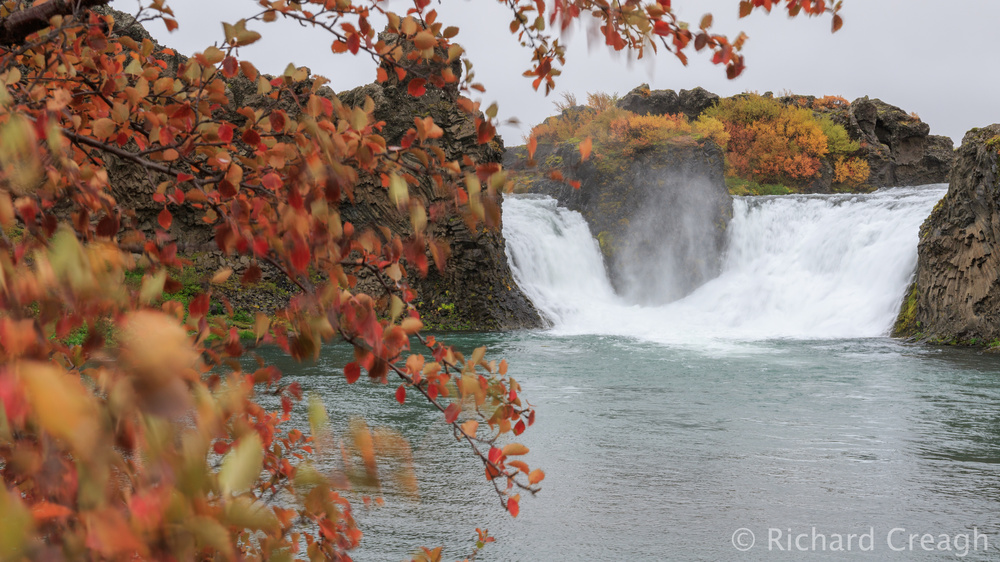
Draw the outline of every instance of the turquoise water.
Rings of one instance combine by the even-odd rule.
[[[388,482],[381,491],[385,507],[361,507],[362,489],[351,492],[365,537],[356,559],[378,561],[407,559],[418,546],[444,546],[444,560],[471,556],[476,527],[486,527],[496,539],[477,559],[497,561],[843,559],[1000,559],[1000,356],[975,351],[906,344],[886,337],[916,264],[917,229],[946,189],[941,185],[885,190],[867,195],[737,198],[720,275],[681,300],[668,303],[631,301],[614,293],[596,244],[583,218],[542,197],[509,197],[504,204],[504,233],[515,278],[552,326],[547,331],[446,336],[463,352],[487,344],[491,357],[506,357],[526,399],[537,408],[537,424],[518,440],[532,448],[526,460],[547,473],[541,493],[522,500],[518,519],[504,513],[479,461],[450,434],[439,413],[413,399],[400,407],[393,398],[395,387],[363,381],[348,389],[340,370],[351,359],[349,348],[329,348],[315,366],[282,365],[288,377],[322,398],[340,435],[352,416],[363,416],[370,425],[398,428],[412,445],[420,498],[407,497]],[[319,461],[327,468],[336,465],[339,453]]]
[[[334,426],[344,428],[350,415],[363,415],[370,425],[400,427],[413,446],[421,494],[419,501],[385,488],[386,506],[356,511],[365,536],[358,560],[396,560],[406,558],[416,546],[445,546],[445,560],[471,555],[475,527],[486,527],[498,539],[481,554],[480,560],[699,560],[864,556],[874,559],[938,559],[951,553],[938,550],[939,535],[946,534],[953,550],[963,534],[980,533],[978,551],[969,543],[967,559],[1000,558],[1000,370],[996,356],[965,350],[915,346],[884,338],[815,341],[777,340],[737,344],[724,351],[654,345],[632,339],[602,336],[557,337],[546,333],[527,333],[452,336],[449,340],[467,350],[486,343],[494,355],[507,358],[529,401],[538,408],[538,422],[520,439],[532,449],[528,460],[548,473],[540,494],[523,500],[520,517],[512,519],[502,511],[479,463],[448,433],[439,415],[420,404],[396,405],[394,388],[364,381],[349,389],[337,369],[347,359],[346,350],[331,350],[317,363],[284,380],[299,380],[307,391],[319,393],[330,408]],[[831,551],[834,535],[873,535],[870,550]],[[808,549],[782,552],[767,537],[780,529],[780,546],[788,535],[810,534],[799,543]],[[743,527],[757,535],[754,547],[744,554],[733,546],[733,534]],[[918,539],[910,549],[909,534],[933,534],[934,551],[923,550]],[[812,548],[812,529],[826,537],[826,550]]]

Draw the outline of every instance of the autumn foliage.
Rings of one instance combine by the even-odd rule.
[[[418,98],[432,88],[454,88],[469,95],[483,88],[453,72],[463,50],[426,0],[397,15],[378,2],[261,0],[258,14],[223,25],[223,41],[189,58],[115,32],[116,18],[85,9],[106,2],[12,2],[0,4],[0,475],[0,555],[5,559],[345,559],[361,538],[344,491],[382,476],[376,458],[390,458],[410,487],[408,446],[397,433],[356,422],[338,442],[329,431],[325,406],[317,397],[309,400],[310,435],[288,427],[294,404],[305,397],[301,387],[282,383],[280,370],[254,356],[253,347],[272,344],[297,359],[316,358],[326,342],[346,342],[355,352],[341,372],[350,384],[365,376],[387,386],[387,402],[427,401],[478,459],[506,511],[516,517],[522,493],[535,493],[545,474],[522,460],[527,448],[512,441],[536,420],[505,362],[487,357],[484,347],[466,355],[423,333],[406,276],[426,272],[429,253],[443,265],[446,254],[427,237],[428,220],[456,214],[473,223],[485,220],[483,203],[504,184],[500,167],[448,156],[436,143],[443,131],[430,119],[417,118],[398,144],[387,144],[370,102],[350,108],[324,87],[326,80],[292,64],[281,76],[264,76],[238,50],[258,40],[264,23],[285,18],[325,31],[333,54],[364,54],[378,60],[378,81],[397,83]],[[546,18],[527,17],[542,4],[512,1],[512,31],[534,46],[529,78],[551,89],[564,51],[545,23],[563,29],[582,14],[597,16],[602,37],[614,49],[666,48],[684,59],[685,48],[707,49],[731,77],[744,69],[737,41],[709,33],[710,17],[695,31],[675,18],[669,3],[557,2]],[[225,266],[203,279],[198,293],[184,302],[166,297],[180,288],[177,272],[188,263],[173,234],[180,217],[193,214],[212,234],[214,246],[231,258],[246,257],[252,264],[240,281],[253,284],[266,264],[298,288],[287,309],[253,318],[253,338],[242,338],[232,323],[232,305],[213,289],[234,274]],[[339,214],[362,180],[382,186],[410,225],[408,234],[358,229]],[[158,211],[150,229],[115,197],[124,187],[108,183],[111,163],[140,168]],[[496,109],[460,97],[481,144],[494,138]],[[359,470],[333,474],[316,469],[314,456],[332,451],[354,460]],[[227,90],[234,79],[248,82],[263,104],[236,107]],[[448,208],[432,212],[411,191],[424,183],[447,195]],[[141,14],[174,29],[178,25],[163,0],[150,0]],[[787,0],[789,13],[834,13],[840,8],[820,1]],[[627,121],[619,134],[646,137],[659,129],[642,121]],[[274,395],[282,407],[268,412],[257,399],[264,392]],[[380,294],[357,288],[361,274],[375,278]],[[376,16],[387,22],[392,42],[372,28]],[[741,13],[779,3],[741,1]]]
[[[864,183],[868,177],[868,162],[849,155],[858,149],[858,145],[850,140],[845,129],[825,116],[795,104],[785,104],[776,99],[749,93],[724,99],[704,113],[709,116],[721,121],[730,137],[727,153],[728,175],[762,183],[800,186],[819,176],[825,159],[833,158],[838,171],[834,175],[834,182],[855,187]],[[843,98],[828,96],[817,101],[819,108],[842,107]]]

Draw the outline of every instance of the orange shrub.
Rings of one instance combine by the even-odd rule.
[[[728,174],[764,183],[800,182],[817,176],[821,166],[821,160],[828,152],[827,137],[810,110],[784,106],[776,100],[751,94],[723,100],[716,106],[706,111],[705,117],[722,121],[729,136],[727,146]]]
[[[855,158],[845,159],[841,157],[837,159],[834,165],[834,182],[854,187],[864,184],[868,179],[870,175],[870,168],[868,162],[861,158]]]
[[[841,96],[837,96],[827,95],[815,100],[812,107],[819,110],[826,109],[833,109],[846,108],[850,106],[850,102]]]

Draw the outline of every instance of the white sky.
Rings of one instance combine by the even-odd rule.
[[[672,55],[661,50],[656,56],[636,62],[610,52],[599,42],[588,47],[586,33],[581,27],[568,39],[570,48],[556,91],[548,97],[531,89],[531,80],[520,75],[530,67],[530,50],[520,47],[507,28],[511,18],[502,5],[491,0],[436,0],[430,5],[440,12],[439,20],[462,29],[456,40],[467,49],[479,82],[485,84],[484,105],[498,101],[501,119],[518,118],[522,128],[504,127],[500,130],[508,146],[520,144],[529,128],[555,112],[552,102],[568,91],[583,102],[587,92],[625,93],[643,82],[655,89],[688,89],[699,86],[724,96],[747,91],[842,96],[850,100],[867,95],[916,113],[931,126],[931,133],[951,136],[958,145],[967,129],[1000,122],[1000,68],[996,61],[996,30],[1000,21],[1000,2],[993,0],[844,0],[844,26],[837,34],[830,34],[830,17],[788,19],[783,12],[762,13],[738,20],[738,0],[674,0],[674,7],[682,19],[696,24],[705,12],[713,13],[715,21],[712,31],[734,37],[743,30],[751,37],[744,48],[748,66],[741,77],[727,81],[723,68],[711,64],[708,56],[694,53],[686,68]],[[280,73],[290,61],[331,79],[336,92],[374,81],[376,68],[370,59],[331,53],[329,38],[322,32],[282,23],[250,25],[265,35],[263,41],[242,50],[241,57],[254,62],[263,72]],[[254,0],[169,0],[181,28],[170,35],[160,23],[148,26],[160,42],[188,55],[222,40],[221,20],[232,23],[258,9]],[[112,5],[122,11],[135,12],[134,0],[116,0]],[[396,11],[403,12],[408,4],[393,0]]]

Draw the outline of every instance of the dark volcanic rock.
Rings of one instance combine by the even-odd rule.
[[[572,144],[539,146],[535,158],[541,165],[536,168],[526,168],[527,153],[523,147],[512,149],[505,157],[505,166],[517,172],[516,184],[527,192],[547,194],[557,199],[561,205],[580,212],[587,221],[602,250],[612,280],[618,293],[638,303],[664,303],[682,297],[718,274],[725,240],[725,230],[732,213],[732,201],[723,179],[723,153],[713,142],[701,144],[690,143],[666,144],[642,152],[627,160],[602,159],[597,157],[581,163],[578,148]],[[546,178],[550,166],[560,166],[581,182],[580,189]]]
[[[429,224],[429,235],[434,239],[447,242],[452,254],[443,273],[431,265],[426,278],[421,278],[412,268],[408,268],[408,281],[417,293],[417,306],[426,325],[438,329],[503,330],[540,327],[544,324],[534,307],[516,284],[509,268],[500,223],[490,226],[478,225],[472,229],[456,214],[449,214],[441,221]],[[469,154],[477,163],[500,163],[504,148],[499,136],[487,144],[478,145],[474,119],[457,106],[458,93],[453,88],[443,89],[429,87],[423,96],[415,99],[407,93],[405,83],[390,81],[383,84],[372,84],[339,94],[340,101],[350,106],[360,106],[370,97],[375,103],[374,118],[386,122],[382,134],[389,145],[397,144],[408,129],[412,127],[415,116],[432,117],[445,134],[435,142],[451,160]],[[340,209],[343,218],[362,228],[384,226],[403,236],[411,234],[409,216],[401,214],[390,200],[386,189],[369,178],[354,188],[354,204],[343,204]],[[422,198],[429,206],[450,201],[447,194],[437,193],[428,180],[410,195]],[[502,193],[490,194],[483,190],[484,206],[493,208],[497,216],[501,214]]]
[[[929,135],[929,125],[899,108],[878,100],[865,97],[852,102],[842,123],[853,139],[862,141],[872,172],[870,183],[879,187],[936,183],[946,182],[954,158],[953,143],[949,137]]]
[[[700,87],[689,90],[681,90],[679,94],[671,90],[650,90],[648,84],[642,84],[621,98],[616,106],[641,115],[649,114],[653,115],[674,114],[683,113],[690,119],[695,119],[704,111],[718,102],[719,96]]]
[[[974,129],[966,134],[951,172],[948,192],[921,227],[916,278],[906,298],[894,330],[894,335],[915,337],[945,342],[983,344],[1000,339],[1000,170],[1000,123],[981,129]]]

